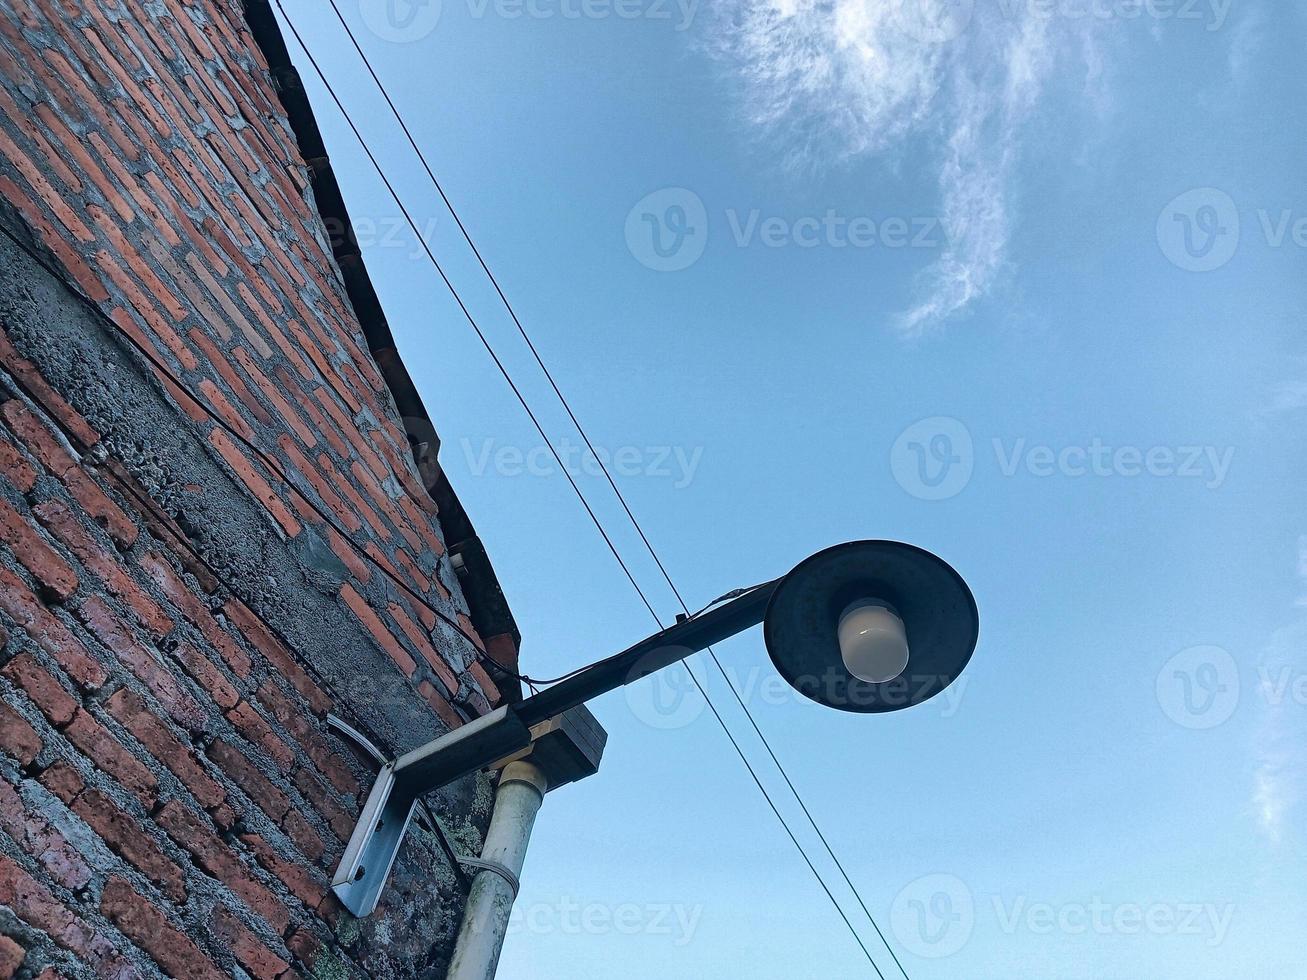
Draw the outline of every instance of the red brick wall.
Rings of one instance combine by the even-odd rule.
[[[0,225],[49,267],[0,239],[0,978],[206,976],[440,976],[461,905],[460,886],[436,838],[417,828],[377,918],[356,924],[328,894],[327,884],[372,775],[372,763],[334,735],[324,718],[335,710],[395,753],[484,712],[501,697],[466,641],[377,569],[380,564],[476,639],[432,500],[415,469],[398,410],[362,336],[309,191],[308,172],[238,0],[171,0],[150,4],[87,0],[0,0]],[[465,848],[475,846],[488,796],[478,776],[443,793],[441,810]],[[122,337],[124,331],[163,360],[171,377],[162,379]],[[275,469],[212,420],[214,414],[275,462]],[[317,514],[321,508],[367,552],[365,558]]]

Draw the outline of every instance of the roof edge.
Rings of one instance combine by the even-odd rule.
[[[340,230],[327,236],[349,300],[375,362],[404,421],[416,467],[438,510],[438,520],[466,597],[473,626],[503,663],[511,652],[510,669],[516,670],[521,635],[499,582],[471,520],[439,464],[440,438],[395,344],[393,334],[363,260],[352,223],[307,94],[291,57],[269,0],[243,0],[245,18],[254,39],[269,66],[275,88],[309,172],[318,215],[330,233],[332,225]],[[518,680],[492,668],[492,678],[508,701],[520,700],[522,693]]]

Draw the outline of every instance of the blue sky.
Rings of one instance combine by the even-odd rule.
[[[960,685],[912,712],[845,717],[790,696],[771,671],[757,630],[718,650],[913,978],[1307,978],[1303,736],[1307,735],[1307,522],[1303,511],[1307,206],[1302,159],[1305,3],[1280,0],[828,0],[686,0],[442,0],[345,0],[343,7],[551,368],[691,603],[779,574],[819,547],[859,537],[905,539],[942,554],[972,583],[982,615],[981,645]],[[611,736],[600,776],[551,795],[541,816],[500,975],[514,978],[853,977],[873,974],[697,699],[674,672],[594,705]],[[645,613],[306,65],[308,87],[399,345],[443,437],[442,462],[488,545],[524,635],[525,669],[547,677],[610,653],[651,631]],[[509,323],[330,14],[309,0],[285,1],[440,255],[666,619],[676,608]],[[698,659],[695,668],[780,801],[785,795],[719,676]],[[816,859],[888,977],[894,966],[830,867]]]

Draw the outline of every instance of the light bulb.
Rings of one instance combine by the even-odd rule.
[[[854,677],[869,683],[882,683],[898,677],[908,665],[909,651],[904,624],[893,608],[883,601],[868,598],[855,601],[848,606],[841,615],[838,626],[838,640],[845,667]]]

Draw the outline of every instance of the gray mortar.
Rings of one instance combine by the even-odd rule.
[[[194,547],[234,593],[263,619],[276,625],[295,652],[337,701],[337,711],[352,717],[390,754],[405,751],[443,733],[443,725],[388,658],[343,608],[335,594],[347,571],[318,535],[307,527],[295,541],[287,541],[262,507],[226,470],[199,431],[174,403],[116,331],[5,237],[0,236],[0,321],[10,340],[102,435],[106,453],[121,462],[186,533]],[[443,977],[446,956],[464,901],[441,851],[428,841],[416,840],[404,847],[386,907],[407,926],[403,941],[386,916],[359,922],[345,914],[332,945],[357,946],[351,957],[363,955],[368,976],[384,979]],[[482,777],[470,776],[433,795],[432,802],[458,830],[459,840],[479,846],[480,834],[472,824],[486,822]],[[192,897],[184,926],[193,936],[203,932],[202,909],[228,893],[222,884],[188,873]],[[132,813],[140,810],[121,788],[100,784],[99,774],[83,772],[88,785],[104,790]],[[17,708],[48,741],[41,762],[50,757],[50,729],[18,700]],[[139,756],[156,773],[165,798],[176,786],[175,777],[158,764]],[[150,894],[154,887],[118,861],[114,871]],[[0,221],[22,240],[31,240],[5,207],[0,209]],[[290,846],[256,817],[252,826],[278,848]],[[160,843],[185,869],[191,862],[167,840]],[[378,928],[390,928],[390,943],[375,943]],[[366,593],[376,602],[382,595],[375,577]],[[358,975],[338,957],[339,971],[324,975]],[[35,960],[67,967],[61,957],[50,955]],[[135,962],[145,976],[158,975],[148,962]],[[315,972],[321,974],[336,953],[321,957]],[[449,574],[453,596],[463,605],[457,581]],[[98,719],[118,732],[115,722],[97,710]],[[85,636],[66,614],[60,619]],[[94,700],[108,697],[112,684]]]

